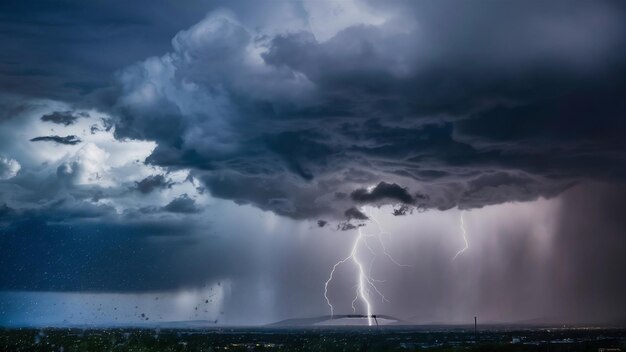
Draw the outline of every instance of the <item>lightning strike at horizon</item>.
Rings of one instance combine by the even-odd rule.
[[[377,280],[371,277],[371,271],[375,260],[377,256],[374,250],[367,241],[368,238],[375,237],[378,241],[386,257],[397,266],[407,267],[410,265],[401,264],[394,259],[387,251],[383,241],[379,236],[384,233],[378,222],[373,216],[366,212],[369,218],[375,222],[379,231],[377,234],[364,234],[361,227],[358,228],[358,234],[353,244],[350,255],[334,264],[328,279],[325,283],[324,288],[324,296],[331,312],[331,319],[334,315],[334,308],[328,296],[328,286],[334,277],[335,271],[340,265],[352,259],[358,270],[356,293],[351,305],[353,312],[356,312],[356,308],[355,303],[360,299],[363,303],[366,309],[368,322],[369,327],[372,325],[372,306],[369,300],[370,290],[373,289],[381,298],[382,302],[388,301],[383,294],[374,283],[377,282],[384,282],[384,280]],[[357,256],[358,249],[362,242],[372,255],[367,274],[365,271],[363,265]]]
[[[354,262],[357,265],[359,273],[358,278],[358,293],[361,299],[365,305],[367,314],[368,324],[370,327],[372,324],[371,316],[372,314],[371,304],[368,298],[369,294],[369,290],[366,291],[365,283],[366,279],[368,283],[378,291],[373,283],[365,276],[365,272],[363,266],[357,258],[356,253],[358,246],[359,242],[363,239],[363,235],[361,230],[359,227],[357,239],[353,247],[351,255]]]
[[[332,280],[336,269],[340,265],[351,259],[356,264],[358,272],[357,298],[360,298],[363,302],[366,308],[368,320],[368,325],[372,326],[371,314],[372,316],[372,308],[368,298],[369,292],[367,285],[374,287],[377,293],[380,293],[369,276],[365,274],[363,266],[357,257],[357,253],[360,242],[365,238],[360,227],[358,230],[358,235],[355,240],[349,256],[335,263],[327,281],[325,283],[324,295],[328,305],[329,305],[331,312],[331,318],[334,314],[334,308],[328,297],[328,286]],[[354,304],[357,299],[355,299],[352,304],[353,310],[356,310]]]
[[[453,262],[458,256],[464,252],[469,248],[469,244],[467,238],[467,233],[465,228],[464,219],[464,211],[461,211],[460,220],[460,227],[462,235],[465,245],[462,249],[457,252],[452,259]]]

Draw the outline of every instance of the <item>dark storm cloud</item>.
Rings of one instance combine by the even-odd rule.
[[[77,100],[99,88],[111,87],[111,74],[119,68],[151,55],[167,49],[171,37],[179,30],[197,21],[210,9],[219,6],[219,2],[191,2],[184,5],[158,0],[151,3],[151,11],[146,11],[144,4],[121,1],[97,1],[86,3],[67,1],[34,0],[30,1],[6,1],[1,4],[0,37],[4,47],[0,56],[0,86],[11,93]]]
[[[72,197],[60,197],[38,207],[22,208],[3,205],[2,218],[7,221],[1,223],[0,228],[3,234],[12,233],[28,233],[28,231],[24,232],[19,232],[32,226],[41,226],[45,227],[49,224],[59,223],[63,223],[69,226],[73,223],[86,220],[101,219],[115,214],[115,210],[111,207],[106,205],[99,205],[78,200]]]
[[[70,135],[62,137],[57,135],[52,135],[50,136],[41,136],[30,139],[31,142],[47,141],[68,145],[75,145],[81,143],[81,139],[74,135]]]
[[[397,208],[394,208],[392,214],[395,216],[402,216],[406,215],[410,212],[410,208],[406,205],[404,205],[404,204]]]
[[[353,194],[352,201],[417,203],[424,208],[478,207],[510,201],[524,201],[553,196],[575,183],[587,179],[624,179],[626,165],[620,156],[626,149],[619,132],[624,130],[624,57],[626,52],[625,7],[615,2],[566,2],[542,3],[484,2],[475,7],[462,2],[394,2],[388,5],[372,4],[397,13],[383,25],[351,25],[325,41],[306,31],[260,37],[234,15],[215,13],[174,37],[172,51],[122,70],[118,76],[122,94],[117,104],[117,136],[153,139],[159,144],[149,161],[160,166],[195,168],[212,195],[298,218],[328,215],[338,219],[351,201],[345,199],[333,204],[333,193]],[[383,182],[406,189],[367,195],[362,188]],[[264,70],[254,66],[250,48],[258,45]],[[192,92],[182,88],[183,82],[196,84]],[[145,100],[146,89],[151,89],[149,100]]]
[[[137,182],[136,183],[135,189],[144,194],[152,193],[154,190],[161,189],[170,188],[174,184],[164,176],[165,175],[151,175]]]
[[[197,206],[195,200],[191,198],[186,194],[184,194],[176,198],[162,208],[166,211],[174,213],[185,213],[190,214],[199,212],[201,210]]]
[[[303,188],[298,177],[296,180],[293,176],[283,174],[275,177],[259,177],[252,175],[243,175],[231,172],[201,173],[200,179],[210,190],[213,197],[233,200],[238,204],[251,204],[263,210],[269,210],[281,215],[297,218],[312,218],[327,214],[330,206],[334,214],[341,214],[335,218],[343,218],[343,207],[345,202],[329,200],[326,195],[337,181],[331,180],[328,185],[322,183]]]
[[[342,222],[337,224],[337,230],[342,231],[349,231],[354,230],[361,226],[363,224],[355,224],[357,225],[347,222]]]
[[[55,111],[55,112],[48,114],[43,115],[41,118],[42,121],[65,125],[68,126],[74,123],[78,118],[82,117],[86,117],[90,116],[86,113],[77,113],[70,111]]]
[[[357,189],[350,194],[351,199],[358,203],[375,203],[384,200],[392,201],[408,204],[414,203],[415,199],[408,193],[407,189],[397,184],[391,183],[381,182],[370,190],[363,188]]]
[[[345,217],[349,219],[350,220],[354,219],[359,220],[369,220],[369,217],[355,207],[354,207],[347,209],[344,213]]]

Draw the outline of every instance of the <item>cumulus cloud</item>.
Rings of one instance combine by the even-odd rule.
[[[16,176],[21,169],[21,165],[16,160],[9,158],[0,156],[0,180],[4,180],[12,178]]]
[[[88,143],[77,152],[72,161],[68,161],[60,165],[57,170],[57,174],[61,179],[70,180],[72,183],[80,185],[93,184],[105,185],[110,184],[110,166],[107,160],[111,156],[105,150],[92,143]]]
[[[64,212],[66,208],[57,205],[73,203],[73,209],[92,209],[89,216],[99,222],[115,221],[126,214],[150,207],[156,208],[160,213],[163,204],[167,204],[183,194],[199,195],[197,182],[184,170],[168,172],[161,168],[144,164],[145,160],[154,148],[154,142],[129,139],[118,140],[114,136],[114,127],[108,122],[110,118],[107,114],[92,110],[77,109],[65,103],[55,101],[21,98],[6,102],[8,110],[16,112],[11,118],[0,121],[0,143],[3,153],[12,157],[0,156],[0,203],[14,209],[14,214],[22,214],[9,222],[26,221],[31,217],[45,223],[60,216],[62,221],[70,223],[76,222],[78,218]],[[41,135],[50,130],[66,134],[74,140],[80,139],[81,143],[59,143],[55,141],[51,146],[45,147],[40,143],[32,143],[33,135]],[[70,124],[61,123],[51,127],[50,121],[42,121],[41,117],[54,115],[57,111],[63,111],[65,115],[80,116]],[[128,189],[136,189],[145,196],[139,197]],[[0,226],[11,226],[10,222]]]

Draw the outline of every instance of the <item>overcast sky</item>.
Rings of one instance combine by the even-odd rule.
[[[0,324],[133,323],[148,321],[207,320],[217,324],[261,324],[283,319],[331,314],[366,313],[386,314],[417,323],[464,323],[478,315],[482,321],[511,322],[538,319],[571,322],[626,322],[626,221],[623,215],[626,199],[626,6],[618,1],[262,1],[156,1],[5,1],[0,4],[0,218]],[[359,291],[359,263],[367,277],[363,291]],[[345,259],[325,287],[335,263]]]

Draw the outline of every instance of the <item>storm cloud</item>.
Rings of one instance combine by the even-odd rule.
[[[363,188],[353,191],[350,196],[355,202],[364,203],[372,203],[387,199],[393,201],[406,204],[411,204],[415,201],[414,197],[410,195],[406,189],[396,184],[390,184],[385,182],[381,182],[370,190],[368,190]]]
[[[158,189],[171,188],[172,184],[171,181],[167,180],[164,175],[151,175],[137,182],[136,183],[135,189],[142,193],[146,194]]]
[[[259,20],[234,4],[234,11],[216,10],[172,36],[170,51],[118,69],[112,86],[89,99],[108,112],[117,138],[153,141],[157,144],[147,163],[172,170],[188,169],[212,195],[298,219],[343,219],[347,208],[367,203],[408,203],[424,209],[474,208],[511,201],[525,201],[554,196],[577,183],[593,180],[620,182],[626,170],[621,154],[626,148],[620,133],[624,128],[624,71],[624,7],[615,3],[556,2],[549,5],[486,2],[477,7],[446,1],[439,3],[394,2],[387,5],[360,2],[362,18],[324,31],[286,10],[276,15],[295,20],[284,26],[252,26]],[[41,115],[43,121],[71,128],[87,112],[57,109]],[[70,145],[81,144],[79,136],[54,134],[30,137],[32,141],[49,141]],[[376,188],[370,196],[362,190],[386,184],[400,188],[391,196],[382,196]],[[137,184],[140,192],[148,191],[154,179],[147,178]],[[380,18],[372,18],[367,11],[380,12]],[[353,195],[339,200],[335,194]]]
[[[350,220],[354,219],[359,220],[368,220],[369,218],[368,216],[353,206],[352,208],[347,209],[344,214]]]
[[[184,194],[174,199],[163,208],[164,210],[175,213],[196,213],[201,211],[196,205],[194,199],[190,198],[187,194]]]
[[[351,204],[332,204],[332,193],[351,193],[354,203],[368,201],[412,203],[414,193],[423,195],[420,205],[426,208],[477,207],[511,201],[524,201],[555,196],[575,183],[590,179],[617,180],[625,176],[626,166],[619,155],[626,149],[620,131],[624,131],[624,82],[620,78],[624,72],[624,8],[620,4],[604,2],[596,6],[585,3],[523,4],[486,2],[476,7],[446,1],[439,3],[395,3],[387,9],[390,14],[381,24],[352,24],[323,40],[305,29],[267,36],[239,21],[235,13],[225,11],[210,13],[205,19],[174,36],[171,51],[122,70],[117,77],[122,94],[117,103],[117,136],[155,140],[159,144],[148,161],[158,166],[194,169],[213,195],[272,210],[275,197],[289,187],[288,208],[276,209],[281,214],[298,218],[325,215],[338,217]],[[238,184],[236,196],[220,180],[231,178],[265,185],[264,191]],[[371,194],[362,191],[365,187],[396,184],[399,190],[376,190]],[[444,10],[453,7],[455,15]],[[361,172],[364,178],[351,178]]]

